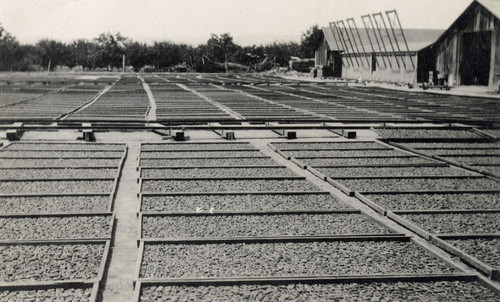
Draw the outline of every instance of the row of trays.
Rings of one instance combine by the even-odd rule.
[[[100,144],[49,142],[40,143],[30,142],[10,143],[0,151],[0,155],[5,162],[25,162],[24,166],[9,165],[1,169],[3,173],[1,184],[0,206],[2,214],[0,218],[0,252],[2,260],[0,264],[0,300],[49,300],[72,299],[76,301],[97,301],[99,288],[102,284],[110,250],[115,220],[113,209],[114,198],[123,163],[127,154],[127,147],[123,144]],[[61,162],[68,160],[78,152],[86,153],[80,158],[80,162],[98,160],[106,151],[114,154],[110,157],[114,162],[104,167],[68,166],[60,166]],[[48,161],[52,162],[42,168],[35,163]]]

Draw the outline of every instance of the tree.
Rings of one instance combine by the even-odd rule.
[[[323,31],[317,25],[313,25],[312,27],[302,34],[301,39],[300,51],[300,55],[304,58],[310,58],[315,56],[315,50],[322,41],[323,41],[324,37]]]
[[[35,45],[39,60],[39,63],[44,69],[46,65],[48,71],[53,71],[57,65],[61,66],[65,65],[71,67],[75,66],[71,62],[71,49],[67,45],[57,41],[46,39],[41,40]]]
[[[4,71],[7,70],[13,70],[13,68],[16,63],[16,53],[18,53],[20,46],[19,42],[9,33],[3,28],[0,23],[0,70]]]
[[[227,74],[228,70],[228,61],[235,53],[240,47],[233,42],[233,38],[228,32],[223,34],[219,35],[212,34],[210,39],[207,42],[207,46],[210,53],[209,55],[211,59],[217,62],[224,62],[224,66]]]
[[[83,70],[93,70],[96,66],[96,62],[97,58],[96,54],[97,48],[95,43],[82,39],[78,40],[73,42],[70,46],[72,54],[71,57],[74,66],[82,66]]]
[[[152,63],[155,67],[155,71],[164,71],[173,66],[177,65],[183,61],[182,54],[180,46],[171,42],[161,41],[163,42],[155,42],[150,50],[150,54],[148,58],[148,62]]]
[[[127,42],[127,38],[123,37],[120,33],[112,34],[108,32],[100,34],[95,40],[96,46],[96,66],[109,69],[116,68],[120,68],[122,65],[122,58],[125,53],[125,43]]]
[[[266,56],[269,60],[277,65],[282,66],[288,66],[291,56],[295,56],[299,53],[300,49],[300,45],[294,42],[279,43],[275,42],[264,46],[264,52]]]
[[[125,44],[125,52],[127,64],[132,66],[135,72],[137,72],[148,63],[149,53],[149,49],[147,45],[136,42],[131,41]]]

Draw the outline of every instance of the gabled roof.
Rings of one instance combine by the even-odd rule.
[[[410,51],[418,51],[432,44],[440,37],[444,30],[428,29],[403,29],[404,34]],[[370,32],[371,44],[366,30],[365,28],[358,28],[359,35],[361,38],[361,43],[359,43],[359,39],[355,27],[352,30],[354,34],[359,51],[359,52],[363,52],[363,47],[366,52],[372,52],[372,44],[376,52],[380,51],[376,40],[375,39],[373,32]],[[325,39],[331,51],[344,51],[345,49],[339,39],[338,33],[333,31],[331,27],[322,27]],[[399,44],[402,51],[406,51],[406,47],[401,37],[398,37]],[[385,44],[385,48],[389,52],[393,52],[391,45],[387,42]],[[396,51],[398,50],[393,40],[393,45]],[[383,45],[379,45],[383,52],[384,48]],[[356,50],[353,40],[351,42]],[[352,38],[351,33],[348,28],[349,34]],[[350,45],[347,47],[352,51]],[[392,38],[392,32],[390,32]]]
[[[490,12],[497,18],[500,19],[500,0],[474,0],[477,2],[487,9]]]
[[[323,27],[322,29],[324,36],[325,39],[331,51],[342,51],[345,50],[341,47],[339,42],[336,43],[335,38],[335,36],[331,27]],[[337,47],[337,45],[338,43],[339,47]]]
[[[441,36],[436,40],[436,42],[441,41],[446,35],[450,28],[454,27],[456,23],[460,20],[463,15],[475,5],[480,5],[482,6],[498,19],[500,19],[500,0],[475,0],[470,3],[470,4],[457,18],[448,28],[447,30],[443,32]]]

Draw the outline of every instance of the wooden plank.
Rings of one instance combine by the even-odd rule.
[[[247,243],[267,243],[290,242],[302,242],[333,241],[396,241],[405,242],[410,241],[410,237],[403,234],[395,233],[389,234],[355,234],[333,235],[319,235],[297,236],[268,236],[262,237],[258,236],[252,237],[239,236],[229,237],[196,237],[174,238],[150,239],[140,239],[141,243],[176,244],[192,244],[205,243],[209,244],[222,243],[238,243],[242,242]]]
[[[361,214],[361,211],[356,209],[336,209],[334,210],[276,210],[254,211],[219,211],[211,213],[207,212],[186,212],[188,211],[180,212],[141,212],[140,215],[145,216],[227,216],[242,215],[246,216],[253,215],[295,215],[308,214],[312,215],[317,214]]]
[[[162,177],[146,178],[140,177],[143,181],[158,180],[168,180],[191,181],[198,181],[221,180],[304,180],[307,178],[300,176],[238,176],[228,177],[225,176],[221,177],[203,177],[199,178],[187,177]]]
[[[386,212],[386,213],[389,218],[403,226],[417,234],[424,238],[424,239],[429,240],[431,239],[431,235],[430,233],[411,222],[395,214],[391,211],[390,210]]]
[[[360,193],[365,195],[366,194],[466,194],[464,193],[471,194],[489,193],[488,194],[494,193],[496,194],[500,193],[500,191],[496,190],[424,190],[420,191],[359,191]]]
[[[387,214],[387,209],[384,208],[376,203],[372,201],[368,198],[359,192],[355,192],[354,196],[364,203],[366,204],[380,214],[386,216]]]
[[[263,165],[259,166],[243,165],[239,165],[235,166],[199,166],[201,167],[190,166],[184,167],[186,166],[173,166],[151,167],[139,167],[139,171],[146,170],[160,170],[164,169],[168,170],[185,169],[215,169],[232,168],[236,169],[237,168],[250,169],[271,168],[281,168],[286,169],[286,166],[280,165]]]
[[[473,274],[463,273],[449,273],[451,274],[439,273],[435,274],[429,273],[427,274],[398,274],[376,275],[343,275],[289,276],[256,277],[204,278],[173,278],[155,279],[141,278],[136,280],[137,284],[141,286],[148,285],[170,286],[181,285],[192,286],[215,285],[233,285],[235,286],[245,284],[271,284],[302,283],[327,283],[382,282],[422,282],[445,281],[477,281],[477,276]]]
[[[40,160],[47,159],[83,159],[87,160],[102,159],[118,159],[122,157],[120,156],[116,156],[112,155],[108,156],[90,157],[84,157],[70,156],[66,157],[62,156],[51,156],[39,157],[13,156],[2,156],[0,152],[0,158],[3,159],[36,159]]]
[[[67,289],[74,288],[91,288],[92,290],[89,300],[90,302],[94,302],[96,301],[99,288],[99,282],[88,282],[82,280],[78,282],[72,281],[67,281],[59,280],[61,281],[45,282],[30,282],[14,284],[4,283],[0,287],[0,291],[26,291],[47,290],[59,288],[63,288]]]
[[[444,240],[439,238],[439,236],[432,236],[431,239],[433,244],[456,256],[460,258],[464,261],[468,263],[483,273],[484,273],[494,280],[499,280],[500,274],[500,268],[495,268],[488,265],[476,258],[472,256],[460,249],[450,244]]]
[[[327,177],[326,180],[328,183],[332,185],[346,194],[350,196],[355,196],[355,191],[354,191],[340,183],[333,179],[329,177]]]
[[[137,256],[136,265],[133,276],[136,276],[134,280],[133,284],[134,288],[136,286],[136,282],[135,280],[140,279],[140,271],[142,264],[144,252],[144,245],[145,245],[144,241],[140,241],[139,246],[139,252]]]
[[[104,273],[107,265],[108,257],[108,256],[110,252],[110,248],[111,244],[109,240],[106,242],[104,253],[101,259],[101,263],[98,271],[97,280],[98,280],[100,284],[105,282],[105,280],[103,280]]]
[[[111,193],[103,192],[92,192],[90,193],[41,193],[43,194],[38,193],[28,194],[24,193],[14,194],[0,194],[0,197],[58,197],[85,196],[107,196],[111,195]]]
[[[138,280],[134,280],[134,290],[133,297],[131,301],[134,302],[140,302],[141,295],[143,284],[143,282]]]
[[[410,175],[406,176],[361,176],[339,177],[330,177],[328,178],[335,179],[417,179],[422,178],[429,179],[433,179],[452,178],[459,179],[482,178],[487,178],[483,175],[431,175],[427,176],[423,175]]]
[[[210,148],[204,149],[179,149],[157,150],[141,150],[140,154],[145,153],[153,153],[155,152],[162,153],[187,152],[201,153],[206,152],[212,152],[229,151],[237,153],[240,152],[252,152],[259,153],[259,149],[253,148],[252,148],[250,144],[249,148],[233,149],[214,149]],[[177,145],[182,145],[184,146],[189,144],[187,143],[183,143],[185,144],[179,144]],[[224,142],[223,144],[228,145],[226,144],[231,144],[233,143]],[[204,143],[207,144],[216,144],[214,143]],[[198,142],[194,143],[190,143],[193,144],[198,144]],[[172,146],[172,143],[167,144]]]
[[[290,158],[292,157],[285,152],[279,149],[276,149],[276,152],[284,158],[288,160],[292,159]]]
[[[417,246],[418,246],[423,249],[437,258],[441,260],[445,263],[450,267],[456,270],[461,273],[464,273],[463,269],[459,266],[451,259],[446,257],[442,254],[438,252],[435,251],[429,247],[421,243],[413,238],[411,238],[411,242]]]
[[[38,181],[42,182],[42,181],[46,182],[57,181],[89,181],[93,180],[100,181],[104,181],[111,180],[116,181],[116,177],[87,177],[85,178],[79,177],[77,178],[17,178],[1,179],[2,182],[21,182]]]
[[[318,168],[389,168],[396,167],[394,168],[409,167],[449,167],[449,165],[444,163],[418,163],[413,164],[384,164],[362,165],[315,165],[311,167]]]
[[[84,213],[78,212],[71,212],[67,213],[34,213],[12,214],[0,214],[0,218],[14,218],[35,217],[33,218],[42,217],[49,217],[51,216],[58,217],[83,216],[109,216],[114,218],[114,213],[110,212],[82,212]]]
[[[225,156],[216,156],[212,157],[200,156],[193,156],[173,157],[139,157],[139,161],[146,160],[169,160],[190,159],[235,159],[233,158],[239,159],[243,158],[247,159],[264,158],[270,158],[270,156],[265,155],[261,154],[257,154],[254,156],[231,156],[233,157]],[[257,153],[259,152],[254,152]]]
[[[291,156],[290,161],[294,163],[298,166],[304,169],[308,169],[307,168],[308,165],[305,164],[301,162],[301,161],[294,157],[292,157]]]

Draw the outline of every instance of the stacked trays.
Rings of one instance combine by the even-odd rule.
[[[130,76],[122,76],[118,82],[110,89],[89,106],[80,111],[74,113],[68,116],[68,120],[73,121],[83,121],[87,122],[108,120],[125,121],[136,121],[141,122],[145,121],[146,116],[149,106],[149,99],[147,93],[143,88],[142,83],[136,75]]]
[[[52,142],[20,142],[10,144],[0,149],[0,247],[0,301],[37,300],[50,300],[95,301],[104,272],[111,241],[114,222],[113,202],[122,164],[128,152],[125,144],[99,144]]]
[[[497,120],[498,102],[493,102],[489,99],[481,98],[463,97],[459,96],[421,93],[415,92],[409,93],[401,91],[388,91],[387,89],[374,87],[357,87],[353,89],[345,89],[344,87],[320,86],[311,86],[301,89],[304,93],[312,94],[315,97],[321,97],[321,99],[338,105],[349,106],[372,112],[376,112],[382,115],[391,114],[394,121],[398,117],[410,120],[423,120],[441,122],[487,121],[489,122]]]
[[[500,143],[494,140],[488,140],[481,139],[477,140],[471,140],[464,142],[452,142],[435,140],[431,142],[399,142],[403,147],[422,154],[459,166],[463,167],[496,177],[500,177]]]
[[[356,120],[391,121],[401,121],[406,119],[392,112],[384,113],[380,112],[374,107],[367,108],[366,104],[370,103],[366,98],[364,99],[354,98],[342,92],[342,88],[336,87],[332,90],[328,89],[330,94],[325,93],[318,87],[299,87],[279,86],[277,87],[273,87],[272,90],[293,95],[298,97],[305,98],[312,101],[306,102],[295,102],[296,106],[308,108],[308,107],[313,106],[310,110],[315,111],[315,106],[320,106],[328,110],[333,118],[343,121],[350,121],[354,116]]]
[[[156,113],[157,119],[161,121],[167,121],[171,122],[176,121],[216,121],[233,120],[233,118],[227,113],[223,111],[215,105],[209,102],[197,95],[174,84],[165,82],[162,80],[160,81],[164,83],[153,83],[150,87],[155,99],[157,108]]]
[[[171,299],[191,297],[199,301],[262,300],[265,295],[271,300],[285,294],[289,301],[315,300],[356,299],[361,286],[375,292],[381,288],[399,289],[389,294],[394,300],[401,294],[423,299],[443,293],[437,289],[445,286],[447,295],[462,295],[482,298],[495,297],[494,293],[481,286],[472,275],[465,274],[455,267],[414,242],[411,238],[395,232],[357,210],[350,208],[328,193],[319,189],[284,166],[280,166],[247,143],[142,143],[139,164],[141,190],[140,195],[140,251],[137,263],[134,301],[161,301],[167,297]],[[437,292],[425,291],[409,292],[415,288],[435,288]]]
[[[22,121],[47,121],[56,120],[64,115],[73,111],[91,101],[100,91],[103,88],[99,86],[84,86],[72,85],[70,86],[61,84],[54,86],[50,89],[44,86],[33,88],[22,87],[21,89],[11,91],[6,95],[0,92],[0,107],[5,104],[2,109],[2,113],[0,120],[11,121],[9,120]]]
[[[494,169],[500,164],[499,157],[499,145],[496,141],[485,139],[482,133],[471,129],[461,132],[457,129],[441,129],[442,133],[433,129],[431,138],[428,130],[416,131],[406,129],[394,131],[380,131],[390,138],[389,143],[419,154],[426,155],[485,175],[471,179],[452,190],[437,190],[426,192],[382,192],[362,193],[362,198],[374,203],[388,210],[387,215],[402,224],[451,253],[459,257],[496,281],[500,279],[500,258],[498,257],[500,248],[500,185],[498,172]],[[418,135],[428,134],[424,137]],[[483,166],[479,164],[490,164]]]
[[[189,85],[195,90],[222,105],[232,110],[240,115],[246,120],[260,120],[269,121],[292,120],[315,120],[317,118],[309,113],[302,112],[293,108],[289,108],[280,104],[265,99],[242,94],[239,90],[223,89],[211,86],[195,86]]]

